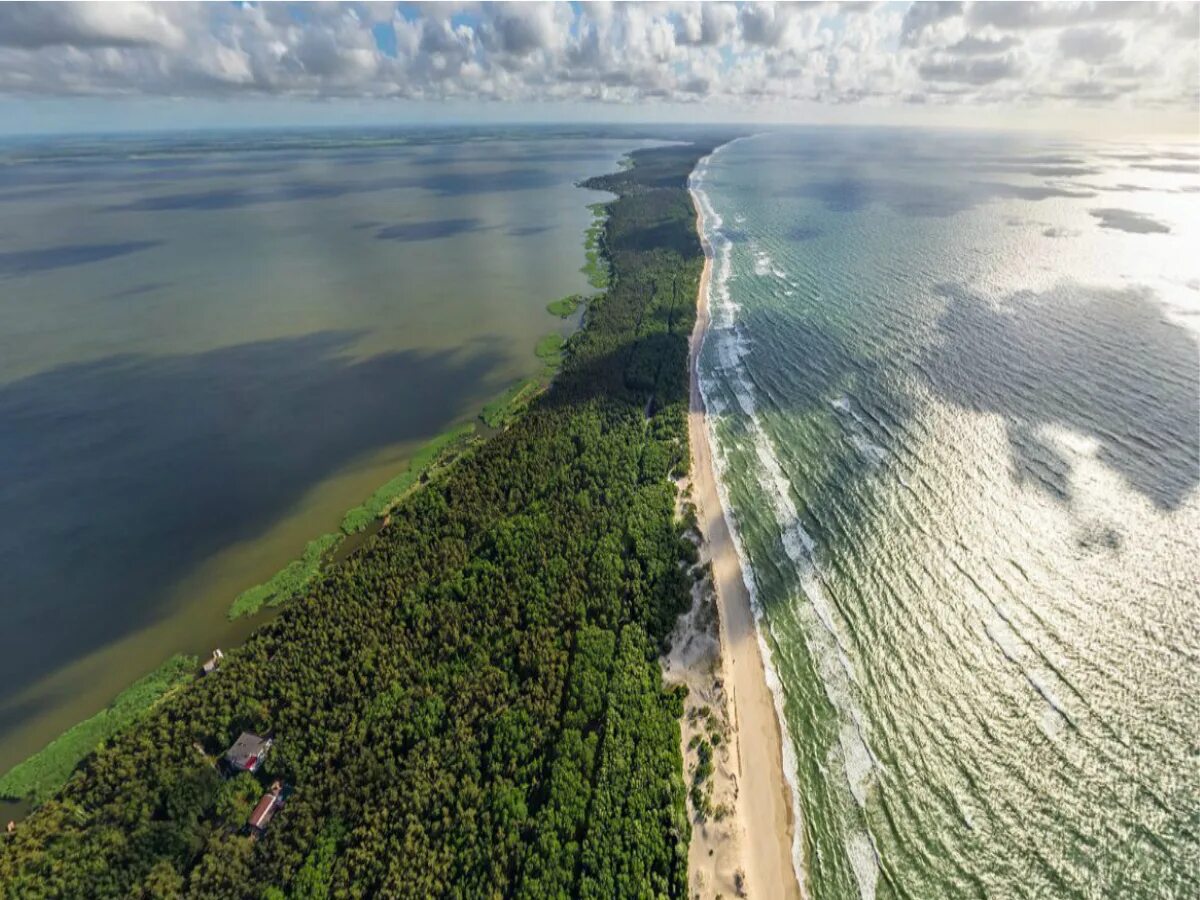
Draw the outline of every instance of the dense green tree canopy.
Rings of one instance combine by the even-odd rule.
[[[401,503],[385,528],[228,657],[219,671],[178,691],[143,721],[88,758],[64,788],[0,843],[0,895],[12,897],[682,897],[686,891],[687,826],[678,724],[683,698],[664,689],[655,657],[676,617],[687,606],[690,581],[682,562],[695,557],[674,517],[675,489],[670,477],[686,466],[687,343],[702,260],[685,180],[706,145],[639,150],[633,167],[589,184],[615,193],[600,243],[611,265],[607,291],[589,301],[586,327],[566,342],[564,368],[551,388],[523,416]],[[258,782],[222,780],[213,761],[245,729],[275,738]],[[258,841],[239,831],[256,790],[279,777],[294,791]]]

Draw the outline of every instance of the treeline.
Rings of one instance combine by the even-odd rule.
[[[199,662],[195,657],[177,654],[121,692],[106,708],[73,726],[36,753],[14,767],[0,778],[0,797],[27,799],[39,803],[52,795],[64,784],[80,761],[97,746],[140,719],[155,705],[172,692],[191,682]]]
[[[655,656],[690,596],[685,565],[696,553],[674,518],[674,475],[686,468],[687,345],[702,257],[684,184],[706,144],[639,150],[630,169],[588,185],[616,191],[600,240],[612,270],[607,292],[590,301],[586,327],[565,343],[563,371],[523,416],[396,507],[390,523],[205,677],[164,700],[151,715],[89,757],[61,791],[0,842],[0,895],[11,897],[684,897],[686,890],[687,825],[678,723],[683,697],[664,689]],[[243,729],[274,738],[257,784],[283,779],[293,792],[258,841],[240,832],[254,784],[222,781],[214,761]]]

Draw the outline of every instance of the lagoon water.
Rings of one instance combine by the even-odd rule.
[[[580,270],[589,203],[609,196],[576,188],[577,180],[612,170],[636,141],[537,129],[289,133],[12,141],[0,146],[0,678],[0,771],[4,771],[177,651],[199,653],[239,639],[251,625],[226,623],[228,604],[239,591],[268,577],[397,471],[416,447],[447,427],[473,418],[484,402],[518,379],[541,371],[533,350],[538,335],[574,327],[547,314],[545,303],[588,287]]]
[[[1200,153],[1196,145],[1086,143],[880,130],[812,131],[751,137],[723,147],[696,174],[716,258],[711,297],[714,317],[700,363],[723,486],[775,673],[800,819],[796,853],[812,898],[1183,898],[1200,896],[1200,470]]]

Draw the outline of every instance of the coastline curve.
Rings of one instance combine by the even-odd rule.
[[[688,178],[688,190],[697,213],[696,228],[705,258],[697,299],[697,314],[689,349],[689,435],[699,510],[710,552],[719,609],[724,668],[733,701],[739,775],[738,808],[750,894],[807,898],[801,836],[803,823],[794,751],[783,725],[781,688],[763,632],[762,612],[726,491],[719,475],[715,440],[707,410],[710,405],[699,370],[700,357],[712,322],[712,282],[716,256],[708,228],[720,228],[721,221],[702,186],[710,159],[744,137],[722,144],[700,160]],[[754,742],[744,741],[752,733]]]

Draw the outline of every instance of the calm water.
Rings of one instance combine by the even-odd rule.
[[[240,590],[267,577],[401,467],[413,448],[450,425],[473,417],[489,397],[542,366],[532,353],[538,335],[572,326],[545,313],[546,302],[588,287],[580,272],[589,203],[608,197],[574,187],[577,180],[608,171],[636,142],[528,131],[290,134],[25,142],[0,145],[0,615],[0,772],[27,755],[177,650],[201,652],[245,634],[224,620],[229,603]]]
[[[726,146],[698,173],[717,259],[713,286],[714,322],[700,361],[726,490],[776,673],[802,825],[797,848],[814,898],[1187,898],[1200,896],[1200,356],[1200,149],[1195,145],[1083,144],[880,131],[819,132],[754,137]]]

